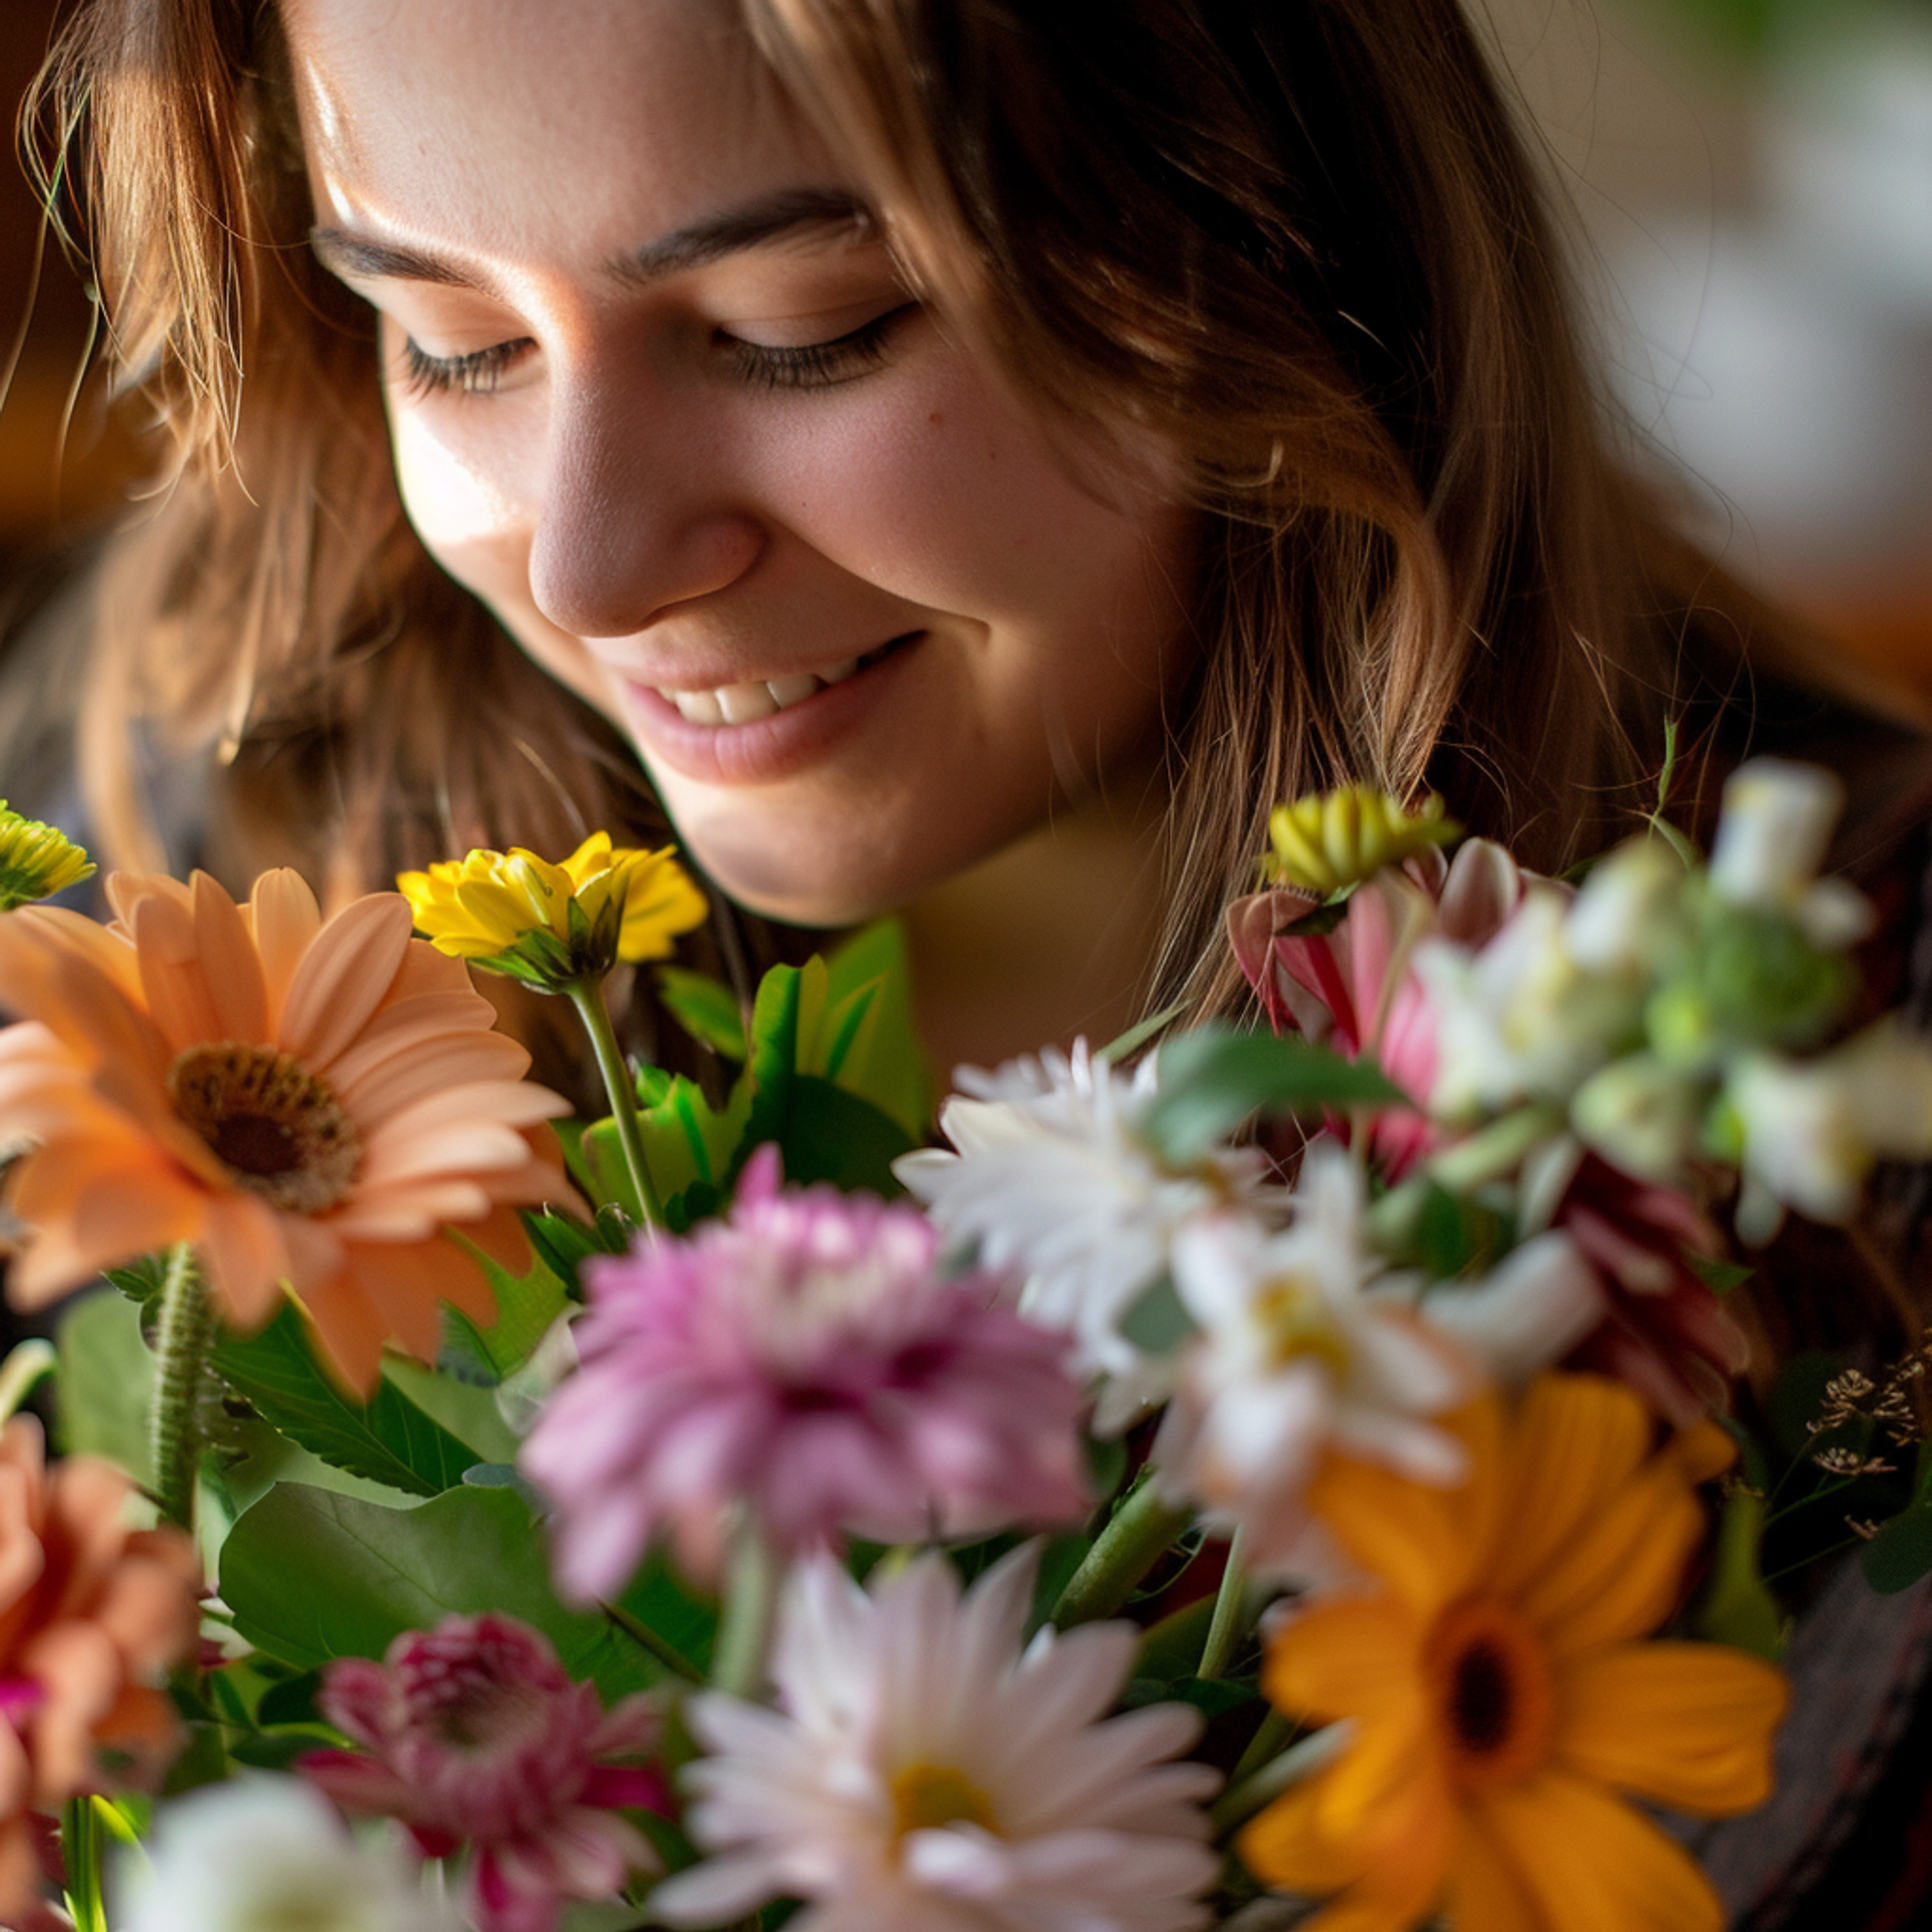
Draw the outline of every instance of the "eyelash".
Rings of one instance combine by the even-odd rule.
[[[884,362],[888,338],[916,304],[906,302],[837,338],[823,343],[786,346],[754,344],[725,335],[717,340],[739,380],[768,389],[822,388],[837,386],[868,374]],[[404,388],[412,400],[446,392],[483,395],[496,390],[504,375],[532,344],[526,337],[450,358],[430,356],[410,338],[403,345]]]

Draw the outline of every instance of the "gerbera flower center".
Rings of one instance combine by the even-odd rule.
[[[221,1041],[192,1047],[178,1057],[167,1075],[167,1095],[177,1116],[200,1137],[227,1170],[236,1186],[260,1196],[281,1211],[315,1215],[334,1206],[352,1190],[362,1158],[356,1129],[326,1082],[289,1057],[266,1046]]]
[[[896,1834],[900,1836],[919,1830],[940,1828],[961,1822],[971,1823],[989,1832],[998,1832],[997,1822],[987,1795],[956,1769],[921,1763],[905,1768],[892,1780],[890,1790],[895,1809]]]
[[[1500,1598],[1480,1596],[1465,1599],[1444,1612],[1428,1640],[1424,1658],[1425,1676],[1434,1694],[1438,1720],[1450,1748],[1454,1775],[1466,1788],[1510,1783],[1526,1775],[1547,1757],[1554,1716],[1553,1680],[1547,1656],[1537,1636],[1514,1607]]]
[[[1289,1274],[1274,1276],[1257,1288],[1252,1303],[1253,1318],[1268,1351],[1271,1366],[1281,1370],[1303,1358],[1316,1357],[1340,1376],[1350,1367],[1348,1351],[1318,1282],[1302,1274]]]

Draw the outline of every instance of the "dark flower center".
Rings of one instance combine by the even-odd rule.
[[[1554,1720],[1554,1684],[1544,1644],[1514,1606],[1496,1597],[1472,1597],[1454,1604],[1441,1616],[1425,1647],[1424,1664],[1454,1774],[1465,1786],[1514,1782],[1542,1764],[1550,1748]]]
[[[338,1204],[352,1189],[360,1165],[361,1148],[355,1126],[326,1082],[289,1057],[265,1046],[221,1041],[190,1048],[178,1058],[168,1075],[167,1089],[175,1112],[220,1161],[235,1186],[261,1196],[284,1212],[316,1215]]]

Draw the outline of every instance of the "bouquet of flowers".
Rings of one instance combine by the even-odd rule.
[[[1932,1155],[1932,1052],[1889,1017],[1852,1030],[1866,902],[1817,870],[1838,802],[1818,772],[1761,762],[1736,774],[1708,862],[1664,818],[1568,881],[1534,878],[1443,814],[1358,788],[1281,808],[1257,893],[1230,909],[1229,935],[1267,1025],[1148,1024],[1121,1040],[958,1074],[935,1144],[896,928],[766,976],[753,1003],[668,960],[705,906],[670,852],[471,853],[326,916],[298,876],[271,872],[239,905],[208,877],[112,878],[106,924],[37,902],[88,869],[58,832],[8,814],[0,836],[0,1114],[14,1306],[34,1310],[107,1274],[0,1374],[0,1923],[95,1932],[542,1932],[780,1924],[825,1932],[1178,1932],[1218,1922],[1376,1932],[1419,1926],[1717,1928],[1722,1911],[1695,1862],[1642,1808],[1741,1814],[1767,1795],[1784,1616],[1760,1560],[1781,1514],[1857,1489],[1868,1574],[1895,1588],[1932,1562],[1932,1460],[1901,1476],[1885,1454],[1916,1433],[1910,1361],[1887,1383],[1842,1381],[1783,1472],[1718,1412],[1743,1359],[1731,1240],[1761,1244],[1786,1213],[1847,1220],[1876,1160]],[[608,1118],[575,1122],[495,1022],[472,970],[506,974],[574,1004],[610,1096]],[[710,1081],[626,1064],[605,1003],[613,970],[646,962]]]

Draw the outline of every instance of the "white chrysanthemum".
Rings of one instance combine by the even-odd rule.
[[[1816,766],[1766,758],[1749,761],[1733,772],[1724,787],[1722,813],[1710,860],[1709,880],[1714,893],[1730,903],[1786,913],[1796,920],[1814,944],[1832,950],[1852,944],[1870,931],[1873,914],[1869,902],[1845,881],[1816,878],[1844,804],[1844,788],[1834,776]]]
[[[1364,1242],[1362,1184],[1353,1161],[1333,1142],[1317,1142],[1304,1159],[1291,1228],[1273,1235],[1250,1217],[1227,1212],[1183,1229],[1174,1245],[1174,1286],[1202,1331],[1182,1357],[1174,1396],[1152,1452],[1167,1491],[1202,1503],[1222,1522],[1242,1529],[1246,1558],[1265,1568],[1288,1563],[1307,1525],[1303,1492],[1325,1443],[1388,1462],[1423,1481],[1454,1482],[1466,1460],[1454,1439],[1426,1421],[1474,1391],[1474,1364],[1460,1346],[1435,1334],[1407,1307],[1364,1294],[1384,1265]]]
[[[1923,1160],[1932,1156],[1932,1049],[1892,1017],[1880,1022],[1828,1053],[1798,1063],[1764,1053],[1747,1056],[1732,1067],[1724,1094],[1742,1130],[1746,1192],[1738,1211],[1738,1232],[1748,1242],[1765,1240],[1777,1231],[1780,1205],[1792,1207],[1816,1220],[1844,1223],[1855,1214],[1865,1177],[1879,1158]]]
[[[1564,1102],[1636,1025],[1642,1000],[1640,982],[1584,970],[1565,944],[1568,896],[1547,886],[1529,892],[1504,926],[1476,952],[1439,939],[1424,942],[1414,960],[1434,1018],[1438,1062],[1430,1109],[1450,1119],[1506,1108],[1528,1098]]]
[[[461,1920],[425,1888],[418,1872],[400,1857],[358,1844],[330,1802],[314,1788],[293,1779],[259,1776],[206,1787],[164,1808],[149,1846],[151,1866],[135,1853],[124,1854],[118,1868],[116,1927],[124,1932],[461,1932]]]
[[[1105,1717],[1132,1666],[1138,1634],[1125,1624],[1088,1624],[1060,1636],[1046,1628],[1020,1649],[1036,1567],[1030,1550],[1003,1558],[964,1597],[945,1557],[929,1552],[865,1593],[829,1557],[814,1558],[793,1572],[783,1610],[772,1667],[778,1710],[710,1694],[689,1706],[692,1729],[712,1755],[690,1767],[692,1834],[712,1857],[658,1886],[650,1903],[654,1916],[675,1925],[722,1924],[780,1896],[808,1900],[796,1932],[1190,1932],[1208,1917],[1199,1899],[1219,1872],[1200,1804],[1219,1781],[1210,1768],[1174,1759],[1197,1735],[1198,1713],[1169,1704]]]
[[[894,1171],[949,1238],[977,1242],[981,1265],[1024,1276],[1020,1310],[1040,1325],[1070,1331],[1077,1345],[1076,1373],[1132,1376],[1142,1365],[1138,1350],[1119,1331],[1121,1318],[1167,1271],[1175,1234],[1191,1220],[1258,1189],[1266,1162],[1252,1150],[1226,1150],[1184,1174],[1169,1170],[1136,1128],[1156,1096],[1154,1061],[1146,1059],[1131,1078],[1091,1056],[1082,1040],[1068,1056],[1054,1050],[1006,1064],[994,1073],[962,1066],[955,1076],[970,1098],[956,1094],[941,1108],[940,1126],[957,1152],[930,1150],[901,1158]]]

